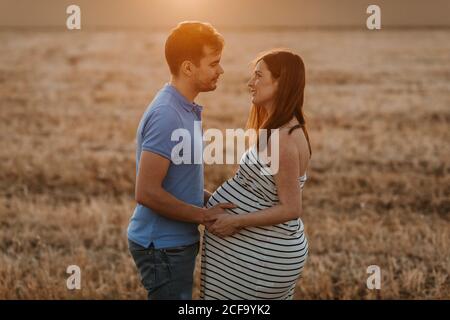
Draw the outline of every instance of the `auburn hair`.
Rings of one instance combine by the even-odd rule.
[[[273,107],[269,114],[263,106],[252,105],[249,118],[246,125],[247,129],[255,129],[257,133],[256,147],[258,148],[261,129],[267,129],[267,140],[270,138],[271,130],[279,128],[286,124],[295,116],[299,123],[299,125],[292,128],[289,132],[289,135],[295,127],[301,127],[307,139],[310,155],[312,155],[311,147],[306,125],[305,117],[303,111],[305,80],[305,67],[303,61],[300,56],[285,49],[273,49],[258,56],[253,62],[256,65],[259,61],[264,61],[268,68],[273,78],[278,81],[278,86],[275,94]]]

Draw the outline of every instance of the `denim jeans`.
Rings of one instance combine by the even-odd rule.
[[[147,291],[149,300],[192,300],[193,275],[195,264],[195,260],[199,250],[199,242],[187,246],[163,249],[156,249],[153,247],[146,248],[128,240],[129,249],[140,275],[141,281]]]

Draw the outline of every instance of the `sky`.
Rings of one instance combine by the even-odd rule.
[[[271,27],[275,26],[288,27],[328,27],[339,26],[365,27],[365,23],[368,16],[366,9],[371,4],[379,5],[381,9],[381,20],[383,28],[396,27],[450,26],[450,0],[381,0],[377,1],[365,0],[0,0],[0,26],[59,26],[64,27],[67,18],[66,9],[69,4],[76,4],[80,6],[82,23],[83,27],[111,26],[116,27],[159,27],[172,26],[183,20],[199,20],[209,22],[217,26],[236,27]]]

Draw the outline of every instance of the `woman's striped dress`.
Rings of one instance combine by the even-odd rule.
[[[262,227],[253,227],[245,228],[232,236],[224,238],[220,238],[205,230],[203,240],[201,266],[201,299],[292,299],[295,287],[307,258],[308,250],[308,244],[301,219],[296,219],[278,225]],[[244,214],[268,208],[277,204],[278,200],[276,185],[272,175],[264,175],[260,172],[269,172],[267,167],[258,160],[256,148],[252,147],[242,156],[239,168],[235,176],[227,181],[218,188],[209,199],[207,207],[213,206],[218,203],[229,202],[236,204],[238,208],[226,210],[231,214]],[[302,188],[307,179],[306,174],[298,180]]]

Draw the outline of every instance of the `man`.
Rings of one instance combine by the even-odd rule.
[[[148,299],[192,299],[193,272],[199,247],[199,239],[198,224],[210,225],[219,214],[225,213],[225,208],[233,208],[233,204],[220,204],[207,210],[204,206],[211,193],[204,190],[203,161],[194,159],[199,149],[201,157],[203,152],[202,130],[200,125],[202,108],[193,101],[199,93],[215,90],[217,81],[223,70],[220,65],[221,53],[224,42],[222,36],[209,24],[197,22],[183,22],[173,29],[165,43],[165,56],[171,72],[171,80],[158,93],[142,117],[137,132],[136,169],[137,173],[135,193],[137,205],[128,227],[129,248],[138,270],[143,284],[148,293]],[[179,141],[172,141],[172,133],[178,129],[188,130],[191,140],[191,161],[180,163],[173,160],[172,151]]]

